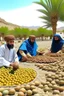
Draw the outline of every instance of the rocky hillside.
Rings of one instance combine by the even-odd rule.
[[[22,27],[21,26],[14,24],[8,22],[1,18],[0,19],[0,27],[8,27],[9,29],[10,30],[18,27]]]

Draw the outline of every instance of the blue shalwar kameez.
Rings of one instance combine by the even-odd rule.
[[[22,60],[22,56],[19,52],[19,50],[20,50],[24,51],[25,54],[30,53],[30,55],[35,56],[37,55],[37,48],[38,46],[35,41],[33,45],[31,43],[30,45],[29,39],[28,39],[24,41],[20,46],[17,53],[19,60],[19,61]]]

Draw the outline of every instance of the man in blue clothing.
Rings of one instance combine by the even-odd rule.
[[[28,39],[23,42],[20,46],[17,53],[19,60],[20,61],[24,61],[22,62],[27,61],[28,57],[36,56],[37,54],[37,50],[38,46],[35,40],[35,35],[30,35]]]
[[[49,50],[53,53],[60,52],[58,51],[62,50],[63,44],[64,46],[64,41],[59,34],[55,34],[53,37],[51,46],[51,50]]]

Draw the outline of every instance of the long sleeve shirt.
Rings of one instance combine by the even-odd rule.
[[[8,49],[7,45],[5,44],[1,46],[0,47],[0,68],[1,66],[5,66],[9,67],[11,63],[16,62],[18,62],[19,64],[18,58],[16,53],[15,48],[11,49]]]

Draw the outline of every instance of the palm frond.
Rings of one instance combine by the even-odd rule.
[[[45,10],[49,11],[48,7],[44,1],[42,0],[42,2],[33,2],[40,5],[44,8],[45,8]]]
[[[46,10],[40,9],[36,10],[46,15],[49,15],[49,12]]]
[[[50,18],[46,16],[40,16],[39,18],[49,21],[50,21]]]
[[[38,9],[38,11],[42,13],[42,16],[40,16],[39,18],[43,19],[45,21],[44,23],[46,24],[45,26],[49,27],[52,26],[51,24],[53,23],[51,23],[52,21],[55,20],[54,18],[59,18],[57,19],[57,22],[59,19],[61,21],[63,20],[64,21],[64,0],[41,0],[39,2],[35,2],[37,4],[41,5],[42,6],[42,9]],[[56,17],[53,17],[56,16]],[[53,18],[51,19],[51,18]],[[53,20],[52,19],[53,19]]]

